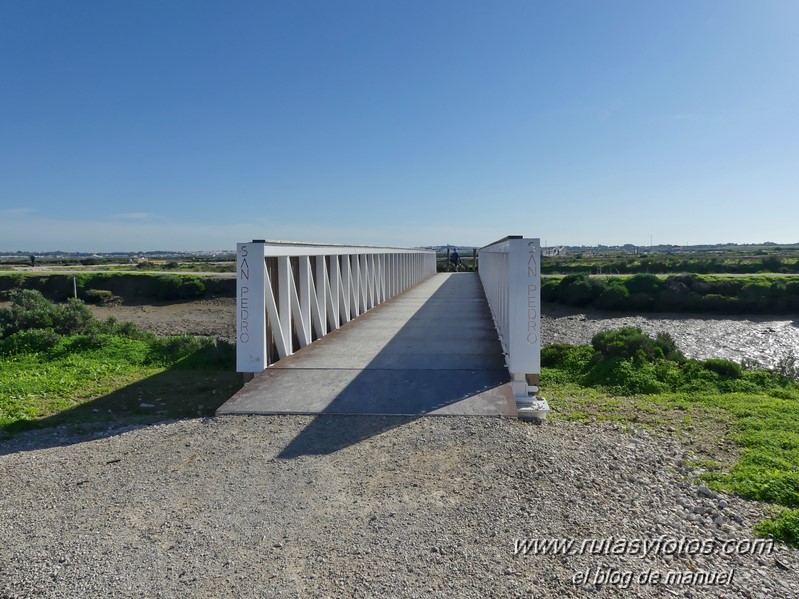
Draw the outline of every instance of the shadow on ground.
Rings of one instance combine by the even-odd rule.
[[[415,421],[420,416],[381,416],[330,414],[323,414],[315,417],[279,454],[277,458],[287,460],[304,456],[332,454],[340,450]]]
[[[470,273],[451,276],[429,297],[390,340],[354,378],[336,392],[334,397],[277,457],[283,459],[331,453],[431,414],[441,417],[456,404],[469,407],[452,410],[451,414],[481,416],[502,414],[515,417],[515,403],[506,384],[509,378],[501,348],[481,285],[476,275]],[[291,376],[292,367],[260,374],[260,377]],[[320,344],[335,344],[339,329],[321,340]],[[403,296],[401,295],[373,309],[375,314]],[[335,370],[331,370],[331,380],[335,380]],[[300,359],[300,351],[293,358]]]
[[[99,398],[85,402],[51,416],[34,421],[28,420],[17,421],[0,429],[0,456],[11,453],[69,445],[83,441],[113,436],[127,430],[132,426],[153,424],[159,421],[209,416],[241,387],[240,376],[231,371],[172,368],[125,386]]]

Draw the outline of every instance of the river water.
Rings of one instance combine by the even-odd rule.
[[[604,330],[626,326],[634,326],[651,335],[662,331],[670,333],[686,356],[699,359],[722,358],[739,362],[745,358],[753,359],[768,367],[772,367],[782,357],[792,352],[799,358],[799,315],[787,316],[722,316],[689,314],[655,313],[644,315],[626,315],[617,313],[566,308],[545,303],[541,323],[543,345],[554,343],[588,344],[595,333]]]

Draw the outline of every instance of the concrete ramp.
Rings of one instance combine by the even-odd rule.
[[[518,416],[502,351],[478,276],[472,273],[436,274],[415,287],[380,305],[292,355],[269,367],[218,409],[217,414],[281,414],[453,415]]]

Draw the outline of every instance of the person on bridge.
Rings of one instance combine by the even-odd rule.
[[[459,271],[460,261],[460,257],[457,251],[457,249],[453,249],[452,253],[450,255],[450,260],[452,264],[455,271]]]

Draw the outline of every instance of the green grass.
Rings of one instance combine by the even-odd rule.
[[[21,430],[69,422],[85,422],[102,417],[107,420],[109,411],[116,416],[154,415],[160,412],[161,417],[181,417],[212,413],[216,407],[236,390],[238,382],[232,367],[232,348],[224,344],[218,345],[213,340],[190,337],[138,340],[115,335],[102,335],[96,338],[78,335],[62,337],[53,348],[43,352],[0,355],[0,430],[9,433]],[[139,408],[141,403],[160,404],[153,410]],[[133,389],[137,392],[126,393],[125,389]]]
[[[165,417],[179,417],[209,414],[239,387],[233,367],[234,353],[233,345],[208,338],[185,336],[161,338],[141,331],[130,323],[119,323],[112,319],[97,321],[81,301],[71,300],[63,305],[47,301],[38,291],[27,290],[12,293],[12,306],[0,309],[0,433],[8,434],[24,429],[70,422],[98,422],[121,416],[138,417],[150,421]]]
[[[144,365],[143,355],[147,352],[147,343],[128,339],[113,339],[101,350],[69,352],[68,348],[75,344],[76,338],[65,338],[51,351],[39,354],[0,356],[0,429],[6,429],[23,421],[34,421],[72,408],[84,402],[111,392],[119,387],[142,379],[152,375],[162,368]]]
[[[556,346],[543,352],[542,391],[557,409],[554,419],[582,421],[612,421],[670,432],[690,441],[697,457],[694,465],[702,470],[700,478],[715,489],[775,505],[775,516],[756,527],[756,532],[799,547],[799,383],[769,370],[745,371],[721,360],[697,361],[674,356],[676,360],[648,359],[637,353],[628,358],[604,356],[592,347]],[[619,340],[617,331],[595,340],[595,347],[608,347],[607,340]],[[630,332],[628,350],[638,338]],[[609,349],[622,352],[617,344]]]

